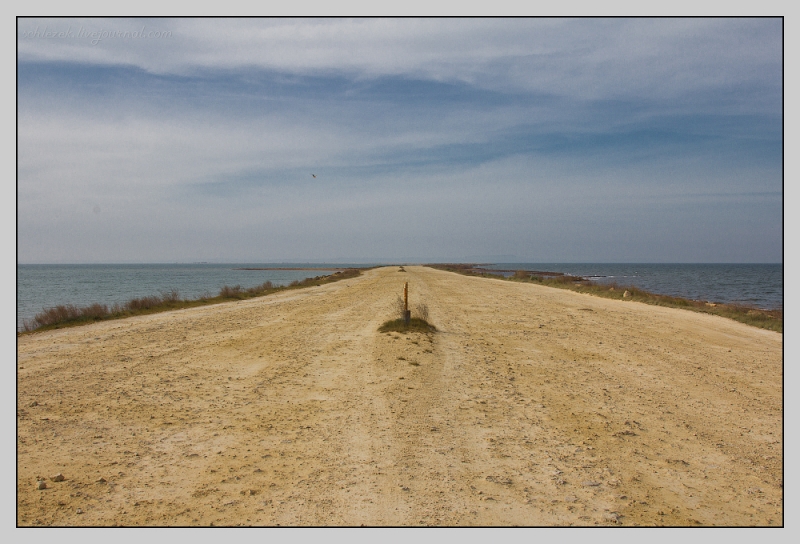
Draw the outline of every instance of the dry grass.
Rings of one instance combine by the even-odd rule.
[[[402,297],[397,296],[391,307],[391,313],[397,317],[386,322],[379,327],[379,332],[434,332],[437,330],[435,326],[429,323],[429,310],[426,304],[418,303],[412,311],[410,322],[406,325],[404,317],[405,311],[405,304]]]
[[[408,325],[405,322],[402,318],[387,321],[379,327],[378,331],[386,333],[389,332],[398,332],[402,333],[411,332],[417,332],[432,333],[437,331],[436,327],[426,321],[412,316]]]
[[[239,285],[222,287],[216,297],[207,292],[196,299],[181,299],[178,290],[163,292],[159,295],[131,299],[125,303],[109,306],[95,303],[88,306],[62,305],[44,309],[31,320],[23,320],[23,330],[18,335],[41,330],[47,330],[81,325],[103,320],[124,318],[132,316],[207,305],[262,296],[285,290],[317,286],[361,275],[360,269],[346,269],[327,276],[319,276],[299,281],[294,281],[287,286],[274,286],[270,280],[251,288],[243,288]]]
[[[649,304],[683,309],[726,317],[753,326],[783,333],[783,310],[767,310],[736,304],[711,303],[672,296],[655,294],[636,287],[614,284],[599,284],[578,276],[554,275],[518,270],[509,278],[476,270],[474,265],[464,264],[447,264],[445,265],[429,265],[434,268],[473,276],[488,277],[510,281],[537,283],[545,286],[572,290],[606,298],[640,302]]]
[[[427,305],[420,303],[415,306],[414,311],[417,317],[422,320],[427,322],[429,319],[429,311]]]
[[[403,319],[405,311],[405,304],[403,298],[398,295],[392,306],[392,315],[394,315],[399,319]]]

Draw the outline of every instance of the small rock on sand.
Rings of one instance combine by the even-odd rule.
[[[486,479],[487,481],[504,485],[512,485],[513,481],[509,478],[506,478],[498,476],[487,476]]]
[[[37,483],[37,489],[39,490],[43,490],[47,488],[47,485],[45,481],[43,480],[39,480]]]
[[[610,522],[615,523],[619,523],[620,521],[621,516],[616,512],[612,512],[603,515],[603,519]]]
[[[62,473],[59,473],[51,477],[51,480],[54,482],[60,482],[65,480],[65,478]]]

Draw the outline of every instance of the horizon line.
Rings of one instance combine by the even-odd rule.
[[[47,265],[181,265],[208,264],[212,265],[267,264],[312,264],[316,265],[341,264],[376,265],[380,266],[442,264],[621,264],[627,265],[646,264],[726,264],[733,265],[756,264],[784,264],[784,261],[640,261],[588,261],[567,260],[563,261],[551,260],[523,260],[513,261],[485,259],[465,259],[421,260],[413,259],[381,260],[364,260],[360,259],[348,260],[284,260],[237,260],[223,261],[219,260],[201,261],[115,261],[75,262],[71,261],[63,262],[16,262],[17,266]]]

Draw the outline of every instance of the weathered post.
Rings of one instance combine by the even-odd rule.
[[[408,308],[408,282],[405,282],[404,287],[404,312],[403,317],[407,327],[410,323],[410,312]]]

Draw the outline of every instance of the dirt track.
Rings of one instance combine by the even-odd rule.
[[[18,341],[18,525],[479,525],[782,525],[782,336],[714,316],[605,299],[534,285],[468,277],[421,267],[389,267],[337,283],[240,302],[134,318],[21,337]],[[427,303],[436,335],[378,333],[405,281],[410,281],[410,301]],[[47,489],[37,490],[38,478],[46,478]],[[66,478],[59,483],[49,479],[59,472]]]

